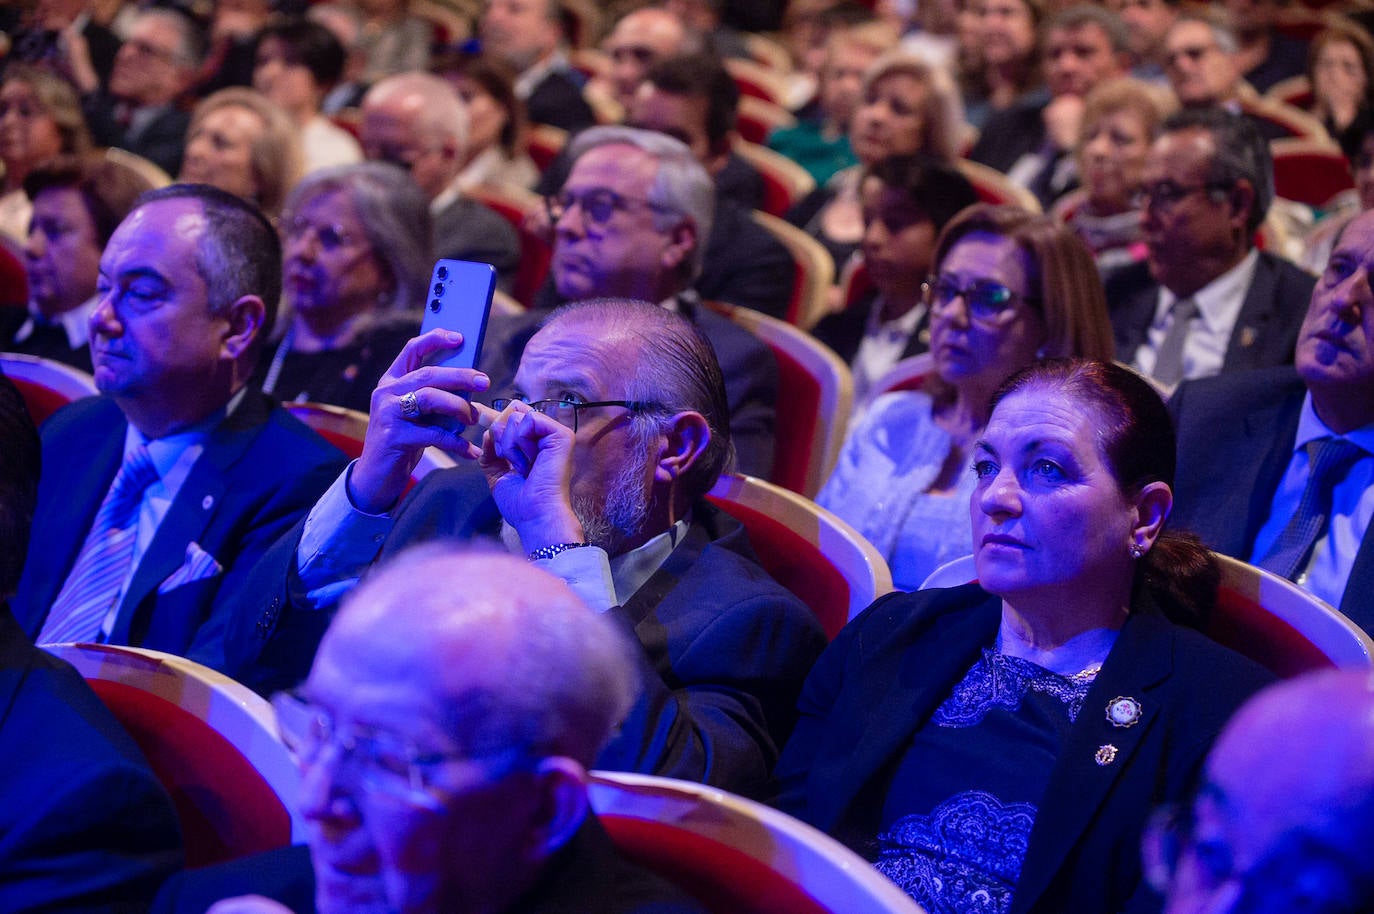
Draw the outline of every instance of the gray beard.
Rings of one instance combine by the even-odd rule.
[[[650,495],[647,483],[651,454],[646,447],[625,461],[619,471],[612,477],[608,492],[600,503],[586,496],[572,496],[571,507],[583,529],[585,542],[602,548],[612,557],[626,550],[625,545],[640,538],[649,519]],[[510,552],[526,552],[515,529],[502,520],[501,539]]]

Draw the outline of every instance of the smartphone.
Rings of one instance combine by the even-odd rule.
[[[439,258],[433,269],[421,326],[421,333],[440,328],[460,332],[463,337],[462,347],[446,356],[434,358],[430,364],[461,368],[477,368],[496,283],[496,271],[490,264]]]

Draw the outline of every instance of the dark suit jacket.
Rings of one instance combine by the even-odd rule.
[[[816,324],[812,331],[813,335],[832,349],[848,364],[852,366],[864,337],[870,312],[879,292],[875,289],[865,294],[851,306],[841,311],[828,315]],[[901,353],[900,358],[904,359],[925,352],[929,349],[929,319],[927,315],[919,323]]]
[[[784,318],[793,288],[794,262],[790,253],[771,233],[753,220],[751,211],[718,194],[714,220],[703,254],[702,271],[694,286],[704,299],[728,303],[750,308],[780,319]]]
[[[1147,597],[1140,598],[1088,694],[1040,803],[1011,907],[1012,914],[1121,911],[1140,890],[1140,832],[1154,805],[1184,797],[1211,743],[1232,710],[1273,677],[1253,663],[1164,618]],[[809,676],[799,703],[800,719],[777,769],[780,807],[859,849],[876,835],[891,772],[914,735],[998,634],[1002,601],[972,584],[957,588],[892,595],[881,600],[843,630]],[[1104,709],[1117,696],[1135,697],[1144,711],[1137,725],[1121,729],[1108,722]],[[1097,747],[1110,744],[1119,750],[1112,765],[1095,764]]]
[[[1223,363],[1224,372],[1292,363],[1299,328],[1305,315],[1316,278],[1288,261],[1261,250],[1253,279],[1238,316]],[[1158,303],[1158,285],[1150,275],[1148,265],[1144,262],[1114,273],[1105,290],[1115,338],[1117,359],[1127,363],[1132,362],[1137,348],[1144,343]]]
[[[705,909],[680,889],[646,869],[626,860],[616,850],[598,819],[590,814],[569,842],[551,861],[541,880],[506,910],[507,914],[704,914]],[[296,914],[312,914],[316,910],[314,876],[307,846],[295,845],[212,867],[186,871],[168,881],[153,907],[154,914],[201,914],[216,901],[249,893],[262,895],[287,905]]]
[[[811,611],[758,567],[741,526],[703,502],[694,508],[690,530],[655,574],[613,615],[643,647],[641,695],[619,732],[598,759],[595,767],[651,773],[710,783],[739,793],[758,794],[793,723],[797,691],[826,640]],[[236,621],[244,628],[230,639],[243,647],[242,664],[252,672],[275,671],[272,682],[246,680],[255,688],[288,686],[304,676],[330,613],[293,610],[289,601],[299,532],[277,544],[260,565],[252,593],[262,595],[256,620],[243,613]],[[483,475],[472,464],[429,474],[403,501],[379,555],[383,559],[411,544],[437,539],[467,540],[495,536],[501,520]]]
[[[1046,94],[1037,92],[1017,101],[1009,107],[991,114],[969,156],[973,160],[1005,173],[1025,154],[1036,151],[1044,142],[1046,135],[1042,112],[1050,100]]]
[[[164,879],[183,865],[183,852],[178,820],[171,801],[131,739],[73,668],[31,645],[7,608],[0,602],[0,911],[142,911]]]
[[[160,167],[175,180],[181,166],[191,114],[173,106],[167,107],[144,128],[136,132],[119,124],[115,116],[117,100],[102,90],[82,97],[82,107],[96,145],[118,147],[148,159]]]
[[[496,268],[502,289],[509,289],[520,261],[520,241],[515,229],[503,218],[482,204],[467,197],[459,196],[454,202],[433,217],[433,236],[435,257],[488,263]]]
[[[92,370],[90,350],[88,345],[73,350],[65,330],[60,326],[54,325],[38,326],[22,344],[14,342],[15,335],[30,318],[26,308],[0,308],[0,351],[15,352],[58,361],[88,373]]]
[[[301,519],[344,466],[343,454],[261,394],[250,390],[234,413],[213,431],[138,565],[117,616],[109,641],[177,653],[223,671],[228,606],[263,550]],[[15,615],[31,638],[37,636],[73,565],[121,461],[127,424],[117,405],[106,397],[83,399],[60,410],[43,425],[43,473],[27,563],[14,604]],[[189,545],[196,544],[222,566],[220,572],[181,583],[178,576],[187,571]]]
[[[531,122],[537,124],[547,124],[573,133],[596,124],[595,115],[582,94],[581,87],[568,73],[555,69],[535,86],[525,104],[527,114]]]
[[[1248,562],[1258,533],[1270,513],[1273,497],[1285,474],[1292,454],[1306,388],[1295,370],[1286,366],[1184,382],[1168,403],[1178,428],[1178,464],[1174,487],[1175,501],[1170,523],[1194,531],[1212,549]],[[1338,608],[1367,631],[1374,632],[1374,525],[1364,535]]]

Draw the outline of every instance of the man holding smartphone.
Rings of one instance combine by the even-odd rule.
[[[646,302],[599,300],[563,307],[527,344],[515,379],[516,397],[485,406],[466,399],[486,392],[489,380],[478,371],[425,365],[432,355],[461,344],[457,334],[437,330],[410,342],[376,389],[364,453],[316,506],[299,536],[284,539],[257,569],[257,592],[277,594],[230,639],[243,650],[235,674],[260,689],[292,683],[302,675],[335,602],[375,560],[411,543],[427,539],[495,536],[567,581],[590,605],[615,617],[642,645],[640,698],[596,766],[698,780],[745,794],[759,793],[793,721],[795,696],[825,639],[810,610],[758,568],[741,527],[703,501],[730,458],[723,381],[709,344],[685,319]],[[431,473],[403,500],[407,481],[424,447],[441,445],[470,460],[456,469]],[[486,427],[481,447],[462,441],[452,430],[454,422]]]

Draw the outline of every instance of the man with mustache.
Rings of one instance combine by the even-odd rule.
[[[724,386],[710,343],[684,318],[646,302],[603,298],[564,306],[553,313],[524,348],[511,394],[482,405],[465,397],[486,398],[491,382],[481,371],[427,365],[433,356],[462,344],[456,334],[436,330],[410,342],[374,391],[364,452],[311,512],[299,537],[284,538],[255,572],[257,593],[276,596],[230,638],[241,650],[235,674],[260,690],[293,684],[303,673],[335,602],[377,558],[416,541],[502,536],[509,549],[548,568],[639,640],[640,694],[613,741],[597,756],[596,767],[664,774],[758,795],[792,724],[796,694],[825,639],[809,610],[758,568],[742,528],[703,499],[731,459]],[[424,447],[436,444],[466,459],[455,469],[432,472],[407,496],[406,485]],[[459,439],[454,425],[485,426],[481,448]]]
[[[1369,523],[1374,510],[1374,300],[1370,271],[1374,266],[1374,213],[1364,213],[1348,225],[1315,289],[1298,337],[1295,366],[1225,375],[1180,386],[1171,403],[1179,429],[1179,457],[1174,520],[1199,534],[1215,550],[1255,563],[1290,579],[1340,610],[1368,631],[1374,631],[1374,534]]]

